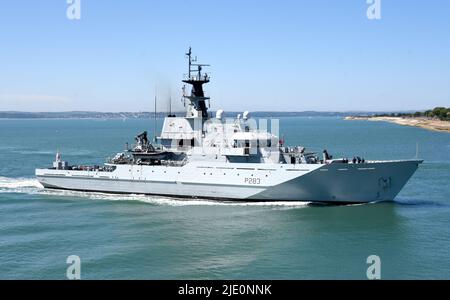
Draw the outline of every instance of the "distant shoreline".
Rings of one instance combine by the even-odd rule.
[[[360,120],[377,121],[381,121],[393,123],[404,126],[410,126],[422,128],[435,131],[444,132],[450,132],[450,121],[444,121],[436,119],[423,117],[398,117],[376,116],[347,116],[344,120]]]
[[[153,119],[155,114],[154,112],[106,112],[84,111],[51,112],[33,112],[11,111],[0,111],[0,119],[107,119]],[[300,111],[296,112],[282,111],[250,111],[251,116],[259,118],[294,117],[336,117],[355,116],[365,114],[373,114],[372,112],[356,111],[339,112],[309,111]],[[235,117],[239,114],[243,115],[243,112],[231,111],[225,111],[225,117]],[[156,112],[157,118],[167,118],[168,112]],[[173,112],[172,114],[179,116],[185,116],[185,112]],[[215,112],[211,110],[211,114],[214,116]]]

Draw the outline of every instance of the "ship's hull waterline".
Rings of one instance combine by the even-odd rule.
[[[36,175],[39,181],[45,188],[94,192],[156,195],[185,198],[203,198],[215,200],[258,201],[302,201],[340,203],[363,203],[393,200],[414,173],[422,161],[418,160],[372,162],[357,164],[333,164],[279,165],[267,166],[263,169],[248,165],[238,167],[198,165],[189,164],[183,167],[117,165],[114,172],[78,171],[43,169],[36,169]]]

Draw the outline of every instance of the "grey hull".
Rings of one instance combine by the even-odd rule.
[[[68,176],[36,176],[44,187],[57,189],[114,193],[139,194],[158,195],[195,198],[203,198],[233,200],[270,201],[298,201],[358,203],[393,200],[417,169],[421,161],[415,160],[404,161],[374,162],[362,164],[335,164],[325,165],[308,173],[297,176],[278,184],[271,186],[232,185],[221,182],[201,182],[193,183],[176,181],[128,180],[92,178],[79,178]]]
[[[358,203],[382,201],[389,201],[393,200],[415,172],[422,161],[414,160],[408,161],[386,162],[364,164],[350,164],[346,165],[336,164],[325,166],[312,172],[266,190],[252,197],[260,199],[271,199],[276,198],[282,200],[294,200],[299,199],[311,201],[326,202],[335,202]]]

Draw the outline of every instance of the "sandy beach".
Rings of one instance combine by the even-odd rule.
[[[391,117],[381,117],[359,116],[351,116],[344,118],[347,120],[359,120],[380,121],[384,121],[406,126],[413,126],[436,131],[450,132],[450,121],[443,121],[435,119],[423,118],[424,117],[413,118]]]

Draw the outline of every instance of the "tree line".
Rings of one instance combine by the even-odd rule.
[[[387,117],[385,116],[394,117],[402,117],[409,118],[418,117],[435,118],[444,121],[450,121],[450,108],[442,107],[437,107],[433,109],[425,111],[418,111],[414,113],[401,113],[379,114],[375,114],[374,117]]]

